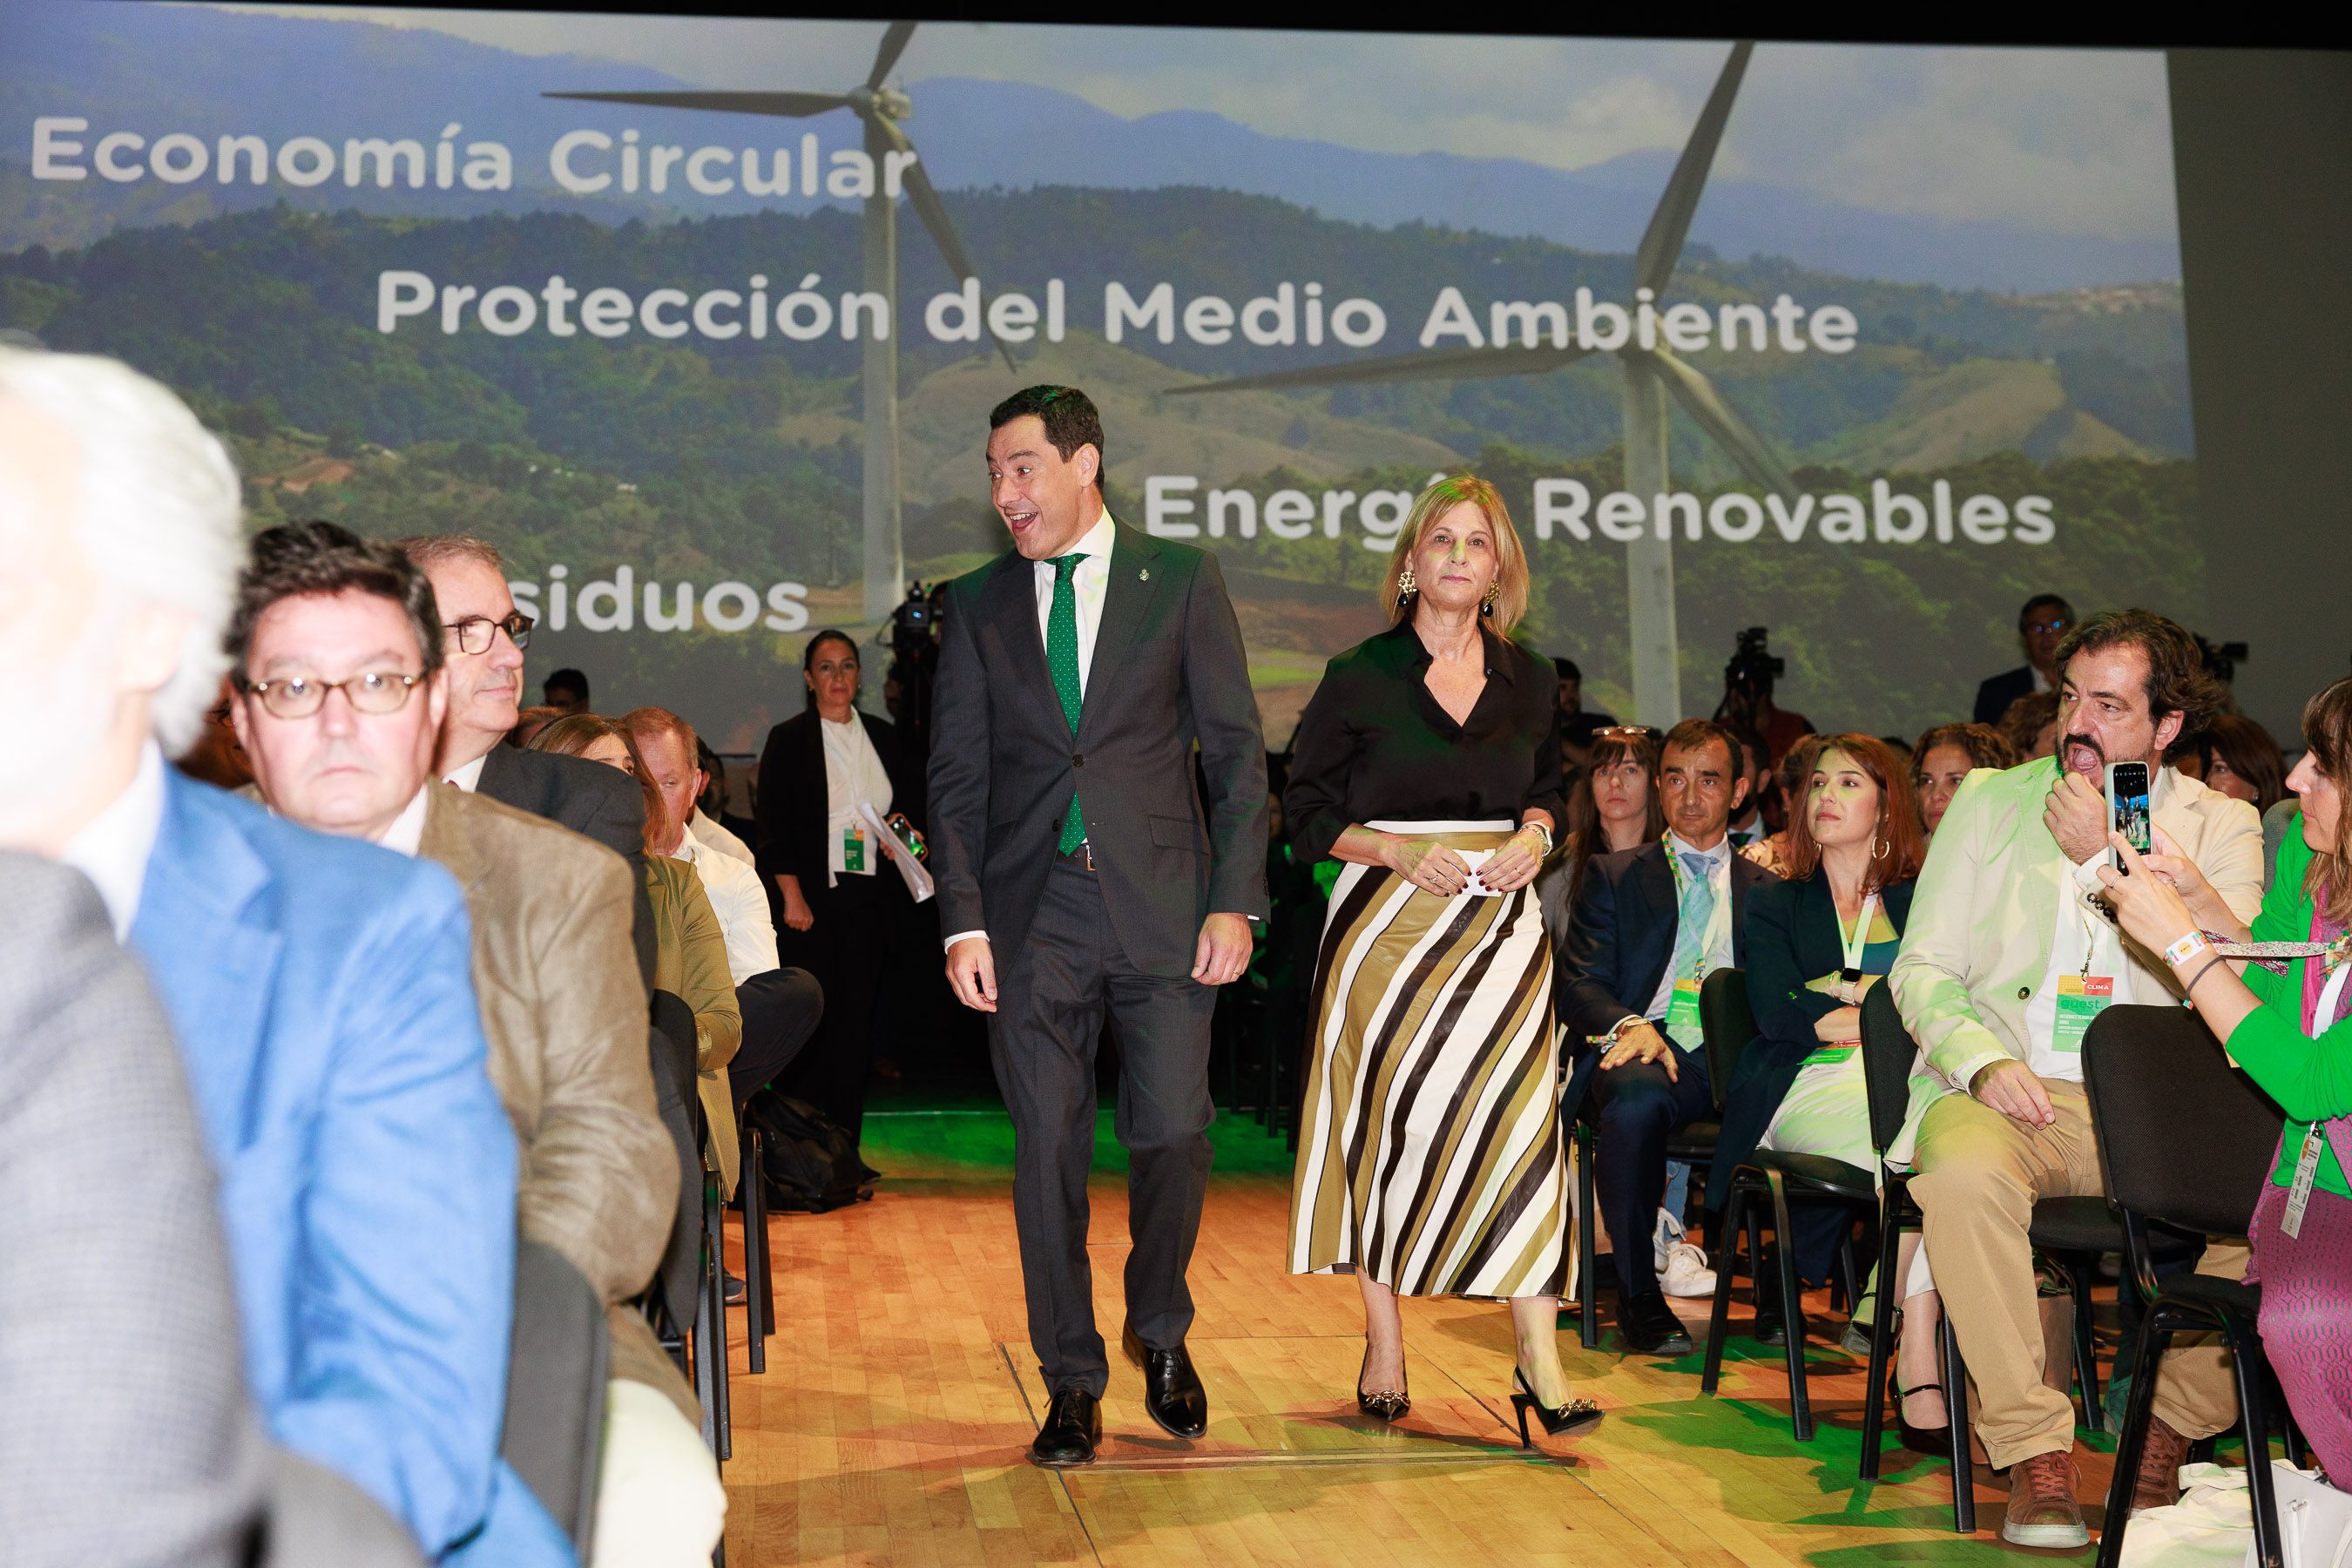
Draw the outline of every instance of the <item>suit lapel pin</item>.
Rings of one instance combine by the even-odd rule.
[[[1150,578],[1150,574],[1148,568],[1139,570],[1139,582],[1148,582]]]

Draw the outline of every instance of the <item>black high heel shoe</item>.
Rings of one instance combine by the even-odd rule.
[[[1908,1421],[1905,1403],[1908,1394],[1933,1391],[1942,1394],[1944,1386],[1936,1383],[1922,1384],[1908,1390],[1902,1389],[1891,1366],[1888,1372],[1888,1394],[1894,1406],[1900,1444],[1903,1447],[1915,1453],[1932,1456],[1945,1456],[1950,1452],[1950,1432],[1948,1424],[1933,1427],[1916,1426]]]
[[[1357,1398],[1360,1414],[1391,1425],[1402,1419],[1412,1407],[1408,1390],[1384,1390],[1368,1394],[1362,1388],[1362,1369],[1360,1365]],[[1369,1344],[1365,1353],[1364,1365],[1369,1364]]]
[[[1606,1413],[1588,1397],[1575,1397],[1558,1408],[1542,1404],[1534,1394],[1522,1371],[1515,1365],[1511,1400],[1517,1420],[1522,1448],[1535,1448],[1528,1431],[1528,1415],[1533,1412],[1548,1436],[1580,1436],[1598,1427]]]

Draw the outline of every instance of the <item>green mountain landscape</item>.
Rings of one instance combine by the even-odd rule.
[[[373,330],[378,271],[407,267],[448,282],[738,288],[753,272],[847,289],[859,274],[857,221],[835,211],[604,226],[580,216],[369,217],[273,208],[0,257],[0,321],[59,347],[114,353],[172,382],[237,444],[257,528],[292,515],[331,515],[381,534],[465,528],[508,547],[519,579],[563,563],[575,584],[626,563],[643,582],[806,583],[811,626],[856,617],[862,443],[855,344],[590,339]],[[1790,666],[1782,698],[1822,722],[1908,730],[1957,712],[1978,675],[2014,661],[2006,627],[2027,593],[2052,586],[2088,605],[2148,600],[2194,618],[2199,579],[2180,292],[2162,283],[2026,298],[1837,278],[1776,260],[1696,257],[1674,282],[1675,299],[1843,303],[1861,323],[1851,354],[1705,353],[1691,357],[1815,491],[1864,492],[1882,476],[1898,490],[2050,496],[2058,531],[2047,545],[1696,542],[1676,552],[1687,703],[1708,707],[1736,626],[1768,624]],[[1252,491],[1417,489],[1434,470],[1471,463],[1523,510],[1544,477],[1615,485],[1621,382],[1605,355],[1545,375],[1169,398],[1172,386],[1345,357],[1349,351],[1107,342],[1091,331],[1105,281],[1244,299],[1290,279],[1379,300],[1391,321],[1386,353],[1408,347],[1432,297],[1450,283],[1472,300],[1623,295],[1630,258],[1422,225],[1371,229],[1268,198],[1199,189],[1113,192],[1052,188],[958,195],[955,216],[974,256],[1024,258],[988,286],[1041,292],[1048,275],[1066,280],[1074,329],[1066,342],[1024,347],[1020,369],[901,333],[901,486],[909,571],[928,578],[971,565],[1000,547],[977,457],[987,407],[1026,380],[1084,384],[1105,409],[1113,507],[1139,522],[1146,479],[1172,474]],[[1377,625],[1370,596],[1384,560],[1351,527],[1339,538],[1216,540],[1249,637],[1270,733],[1279,741],[1327,657]],[[580,663],[607,704],[664,699],[738,745],[798,697],[776,661],[794,657],[804,634],[697,629],[656,635],[543,634],[533,664]],[[1623,566],[1617,545],[1534,540],[1539,590],[1526,639],[1581,659],[1598,701],[1625,702]],[[1669,446],[1674,487],[1710,496],[1736,485],[1730,465],[1677,414]],[[927,249],[904,247],[907,315],[950,281]],[[1023,240],[1056,235],[1049,258]]]

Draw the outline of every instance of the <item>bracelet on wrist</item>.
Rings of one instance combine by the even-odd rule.
[[[2194,1006],[2193,992],[2196,985],[2213,969],[2225,962],[2221,957],[2216,955],[2211,957],[2183,983],[2182,1006],[2189,1007]]]
[[[2176,970],[2200,953],[2210,951],[2210,944],[2200,931],[2190,931],[2162,949],[2162,955],[2166,963]]]

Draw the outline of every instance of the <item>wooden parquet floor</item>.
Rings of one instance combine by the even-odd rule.
[[[1358,1417],[1351,1394],[1361,1348],[1360,1309],[1352,1281],[1284,1272],[1289,1163],[1281,1145],[1244,1118],[1220,1121],[1217,1162],[1191,1278],[1199,1312],[1190,1342],[1212,1398],[1211,1431],[1197,1444],[1167,1438],[1140,1410],[1140,1377],[1117,1353],[1125,1242],[1125,1174],[1105,1113],[1092,1195],[1096,1298],[1113,1358],[1101,1459],[1090,1469],[1051,1474],[1022,1458],[1045,1404],[1027,1336],[1009,1198],[1009,1135],[999,1114],[955,1112],[871,1117],[866,1155],[889,1173],[872,1202],[832,1214],[772,1219],[778,1323],[763,1376],[748,1375],[742,1314],[730,1311],[734,1458],[726,1468],[729,1563],[982,1564],[1596,1564],[1843,1568],[1992,1562],[2003,1484],[1979,1471],[1978,1536],[1950,1532],[1948,1467],[1887,1445],[1884,1481],[1857,1483],[1861,1364],[1834,1348],[1838,1323],[1812,1299],[1815,1441],[1791,1439],[1780,1355],[1744,1337],[1745,1304],[1737,1305],[1722,1395],[1698,1394],[1699,1355],[1658,1362],[1560,1340],[1572,1384],[1611,1412],[1597,1433],[1529,1455],[1519,1449],[1507,1395],[1512,1363],[1508,1316],[1500,1306],[1441,1299],[1405,1304],[1412,1413],[1396,1430]],[[1696,1338],[1703,1337],[1705,1301],[1681,1303]],[[2090,1455],[2084,1482],[2104,1487],[2105,1458]]]

